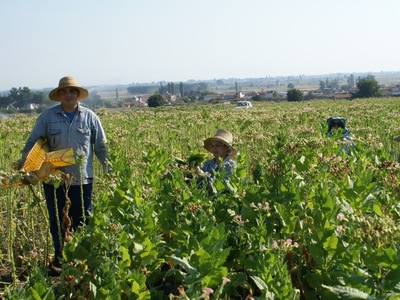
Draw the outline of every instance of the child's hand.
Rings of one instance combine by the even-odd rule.
[[[196,166],[194,169],[194,170],[197,175],[207,177],[205,176],[209,176],[211,175],[207,172],[202,171],[199,166]]]

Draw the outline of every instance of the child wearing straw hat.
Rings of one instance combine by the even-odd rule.
[[[204,148],[210,152],[213,156],[213,158],[208,160],[203,164],[201,168],[198,167],[197,171],[199,175],[205,176],[212,180],[216,172],[223,173],[225,174],[224,180],[228,181],[233,169],[236,168],[236,163],[231,159],[236,157],[237,153],[236,149],[232,146],[233,140],[233,135],[228,131],[224,129],[218,129],[213,137],[208,138],[204,140]]]

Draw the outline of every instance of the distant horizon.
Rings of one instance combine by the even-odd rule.
[[[375,72],[371,71],[369,72],[338,72],[318,74],[314,74],[306,75],[308,74],[286,75],[273,76],[255,77],[241,77],[243,78],[236,77],[201,79],[189,79],[182,81],[172,81],[164,80],[144,82],[118,83],[111,83],[95,84],[87,85],[81,84],[82,87],[92,88],[99,87],[111,87],[125,86],[136,85],[140,86],[141,84],[146,85],[157,85],[161,83],[167,83],[171,82],[175,83],[184,82],[182,83],[203,82],[212,82],[217,80],[228,81],[233,81],[238,80],[238,81],[267,79],[298,78],[299,76],[303,76],[306,78],[317,78],[326,76],[349,75],[361,75],[365,76],[367,75],[371,75],[375,76],[380,74],[385,75],[394,75],[398,74],[400,76],[400,71],[379,71]],[[50,87],[34,88],[25,85],[23,86],[14,86],[11,88],[16,88],[20,88],[27,87],[31,90],[44,91],[53,89],[57,86]],[[8,93],[11,89],[5,90],[0,90],[0,93]],[[400,84],[400,77],[399,81]]]

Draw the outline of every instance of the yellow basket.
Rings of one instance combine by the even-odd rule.
[[[73,150],[72,148],[65,149],[49,152],[49,148],[46,139],[40,138],[28,153],[24,163],[23,168],[27,173],[39,170],[44,162],[49,162],[55,168],[76,164],[75,160]]]

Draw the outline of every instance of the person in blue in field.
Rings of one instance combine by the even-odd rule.
[[[349,153],[354,146],[354,144],[353,139],[349,136],[350,132],[346,127],[346,121],[344,118],[340,117],[331,117],[327,119],[327,123],[328,127],[327,134],[328,137],[336,136],[336,134],[340,137],[341,145],[341,150],[343,150],[347,153]],[[336,133],[338,129],[339,131],[340,132]]]
[[[233,135],[228,131],[224,129],[218,129],[213,137],[208,138],[204,140],[204,148],[210,152],[213,156],[213,158],[206,161],[204,163],[201,167],[197,167],[196,171],[199,176],[198,184],[199,183],[203,182],[205,179],[209,188],[213,187],[212,183],[217,172],[224,175],[223,181],[227,183],[231,174],[236,167],[236,163],[232,159],[236,157],[237,153],[236,149],[232,146],[233,140]]]
[[[79,86],[75,78],[67,76],[60,79],[58,87],[53,89],[49,94],[49,98],[59,104],[44,111],[39,115],[22,151],[22,158],[19,165],[22,165],[27,154],[32,148],[37,140],[45,137],[50,151],[73,148],[75,157],[81,156],[81,163],[65,167],[61,170],[65,175],[65,181],[60,185],[55,185],[51,182],[43,183],[44,194],[49,214],[50,232],[52,236],[54,248],[54,259],[50,268],[53,275],[61,272],[61,266],[62,248],[64,236],[71,230],[76,230],[78,226],[87,223],[89,215],[92,208],[93,172],[93,158],[95,154],[103,166],[107,168],[107,144],[106,136],[99,118],[93,111],[81,106],[80,102],[89,96],[88,90]],[[69,201],[69,209],[64,213],[64,208],[68,208]]]

